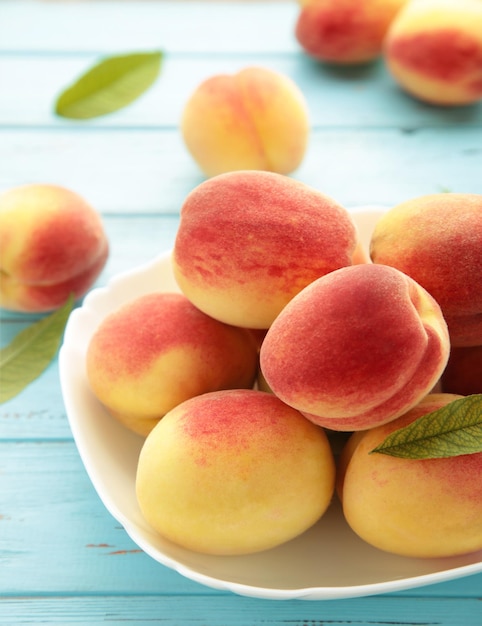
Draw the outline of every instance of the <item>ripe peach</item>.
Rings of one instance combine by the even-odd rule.
[[[260,351],[260,366],[269,386],[278,397],[319,425],[338,431],[348,431],[365,429],[394,419],[419,402],[432,388],[442,373],[448,358],[449,342],[446,325],[438,305],[430,295],[412,279],[393,267],[371,264],[364,264],[339,269],[315,281],[299,293],[281,312],[268,331]]]
[[[482,453],[443,458],[418,460],[401,458],[370,452],[392,432],[411,423],[416,419],[445,405],[461,396],[449,394],[432,394],[423,399],[419,404],[404,415],[387,424],[356,434],[356,441],[346,443],[349,448],[342,476],[337,477],[345,517],[354,532],[367,542],[379,549],[405,556],[422,558],[454,556],[482,549]]]
[[[299,13],[295,27],[295,34],[298,41],[307,54],[321,61],[343,64],[353,64],[369,62],[382,54],[383,42],[387,29],[397,13],[408,0],[301,0]]]
[[[279,174],[259,171],[243,171],[223,174],[203,182],[188,195],[181,210],[181,217],[173,252],[173,270],[180,288],[192,302],[207,314],[227,323],[242,327],[267,329],[281,310],[293,296],[314,279],[335,269],[351,264],[358,248],[358,239],[355,225],[349,213],[334,200],[304,184]]]
[[[95,395],[115,417],[130,429],[145,436],[167,412],[186,399],[202,393],[233,387],[252,387],[257,374],[257,346],[248,330],[228,326],[209,317],[194,307],[181,293],[152,293],[135,299],[104,319],[93,336],[88,347],[86,364],[89,383]]]
[[[335,470],[334,459],[325,433],[273,395],[253,390],[230,390],[205,394],[184,402],[167,414],[147,437],[139,457],[136,485],[137,498],[142,512],[149,524],[166,538],[191,550],[218,555],[229,555],[253,553],[277,546],[301,534],[315,523],[329,506],[334,490]]]
[[[0,306],[6,309],[27,312],[43,312],[56,309],[65,303],[71,293],[79,299],[93,284],[105,265],[108,255],[108,243],[99,214],[82,198],[72,191],[55,185],[31,184],[10,189],[0,196]]]
[[[287,174],[293,171],[300,165],[306,150],[309,133],[309,122],[307,106],[302,92],[289,77],[262,67],[248,67],[231,76],[223,74],[210,77],[199,85],[185,105],[181,122],[182,135],[186,146],[194,159],[208,177],[230,171],[247,169],[264,170]]]
[[[482,345],[478,346],[458,347],[452,347],[450,353],[449,359],[441,379],[442,390],[447,393],[451,393],[463,395],[482,394]]]
[[[439,303],[449,328],[452,346],[466,346],[482,344],[482,292],[479,287],[482,282],[482,195],[474,194],[440,193],[420,197],[401,203],[387,212],[376,224],[370,243],[370,254],[374,262],[393,266],[406,273],[426,289]]]
[[[387,67],[400,86],[414,97],[433,104],[446,106],[470,104],[482,99],[482,3],[478,0],[419,0],[415,2],[410,2],[397,14],[387,34],[384,51]]]

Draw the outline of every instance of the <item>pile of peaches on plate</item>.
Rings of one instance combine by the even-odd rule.
[[[169,290],[154,279],[147,292],[117,307],[96,326],[84,354],[88,388],[114,418],[145,439],[136,469],[136,497],[145,520],[162,536],[190,550],[217,555],[241,555],[269,549],[293,539],[313,526],[328,510],[336,491],[348,526],[371,546],[399,555],[421,558],[446,557],[482,550],[482,496],[480,480],[482,453],[435,459],[402,459],[370,452],[391,432],[463,396],[445,373],[452,349],[472,350],[482,343],[481,295],[478,289],[481,261],[481,197],[469,194],[436,194],[407,201],[378,217],[371,236],[368,256],[352,214],[333,199],[292,178],[261,171],[237,171],[213,177],[195,188],[185,199],[170,261],[176,290]],[[339,457],[331,438],[342,444]]]

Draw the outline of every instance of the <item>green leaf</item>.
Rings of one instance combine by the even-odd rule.
[[[74,299],[71,295],[66,303],[59,309],[23,330],[14,338],[10,344],[0,350],[0,403],[3,403],[17,395],[43,372],[57,354],[66,324],[74,304]]]
[[[392,433],[379,445],[370,453],[381,453],[402,458],[415,459],[444,458],[482,452],[482,394],[474,394],[454,401],[438,409],[419,418],[407,426]]]
[[[55,106],[55,112],[60,116],[73,119],[87,119],[105,115],[123,108],[132,102],[148,89],[155,81],[160,71],[162,56],[160,51],[145,53],[137,53],[104,58],[90,69],[60,95]]]

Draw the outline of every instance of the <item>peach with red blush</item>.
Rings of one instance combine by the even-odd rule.
[[[407,0],[299,0],[300,8],[295,27],[295,35],[303,50],[310,56],[320,61],[339,64],[357,64],[369,62],[382,55],[384,37],[393,19]]]
[[[419,0],[407,4],[397,15],[393,21],[385,39],[384,54],[388,69],[401,88],[416,98],[434,105],[446,106],[469,105],[482,99],[482,3],[478,0]]]
[[[357,229],[349,212],[332,198],[301,182],[279,174],[260,171],[241,171],[222,174],[203,182],[188,195],[183,205],[172,257],[174,273],[181,290],[198,307],[212,317],[233,325],[256,329],[267,329],[279,313],[295,294],[315,279],[338,268],[361,261]]]
[[[250,554],[275,547],[297,537],[317,522],[329,507],[334,492],[335,470],[334,458],[325,432],[271,394],[253,390],[229,390],[205,394],[184,402],[168,413],[149,434],[140,453],[136,482],[137,499],[146,521],[163,537],[185,548],[206,554],[231,555]]]
[[[462,397],[454,394],[428,394],[418,405],[392,422],[355,434],[353,440],[349,440],[342,454],[342,463],[338,469],[337,486],[342,502],[344,515],[352,530],[368,543],[381,550],[408,557],[425,558],[448,557],[482,550],[482,452],[449,457],[420,459],[403,458],[372,452],[389,434],[412,423],[416,420]]]
[[[88,380],[93,393],[112,415],[131,430],[145,436],[167,412],[188,398],[204,393],[233,387],[248,388],[253,386],[257,374],[258,354],[257,345],[249,331],[224,324],[207,316],[191,304],[183,294],[154,292],[140,297],[124,305],[104,319],[96,330],[88,346],[86,362]]]
[[[394,206],[378,220],[371,238],[370,253],[373,262],[393,266],[410,276],[427,290],[437,301],[448,324],[452,346],[473,346],[482,344],[482,292],[479,287],[482,282],[482,195],[466,193],[438,193],[414,198]]]
[[[9,189],[0,196],[0,306],[6,309],[25,312],[44,312],[56,309],[65,303],[71,294],[77,299],[83,296],[92,286],[104,267],[108,257],[109,249],[108,241],[99,213],[78,194],[68,189],[56,185],[32,184]]]
[[[181,122],[181,133],[187,149],[202,171],[209,177],[230,171],[248,169],[272,171],[287,175],[299,167],[304,157],[307,147],[310,129],[308,108],[303,93],[292,79],[285,75],[267,68],[254,66],[245,68],[233,74],[218,74],[205,79],[193,92],[184,107]]]
[[[337,431],[363,430],[395,419],[421,400],[437,382],[447,362],[450,347],[447,327],[438,304],[429,293],[408,276],[394,268],[375,264],[364,264],[342,268],[317,279],[293,298],[272,324],[261,347],[260,364],[263,375],[274,394],[321,426]]]

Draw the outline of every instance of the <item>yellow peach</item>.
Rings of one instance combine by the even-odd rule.
[[[0,307],[7,309],[26,312],[43,312],[56,309],[66,302],[71,293],[76,298],[83,296],[92,285],[104,267],[108,256],[108,241],[99,215],[82,197],[70,190],[54,185],[31,184],[10,189],[0,196]]]
[[[376,264],[362,264],[339,269],[316,280],[294,297],[272,324],[261,346],[260,357],[261,370],[272,391],[285,402],[297,409],[314,422],[329,429],[340,431],[362,430],[394,419],[419,402],[432,388],[440,377],[448,359],[449,343],[447,328],[438,304],[420,285],[397,269]]]
[[[164,537],[190,550],[219,555],[247,554],[272,548],[296,537],[313,525],[324,513],[330,504],[334,490],[335,469],[333,456],[325,433],[273,395],[253,390],[229,390],[205,394],[184,402],[166,415],[148,436],[140,453],[136,482],[137,499],[146,521]]]
[[[482,3],[478,0],[420,0],[408,3],[397,15],[386,36],[384,51],[387,66],[394,78],[404,90],[420,100],[437,105],[448,106],[470,104],[482,99]]]
[[[372,262],[394,266],[407,274],[426,289],[438,301],[449,328],[450,338],[452,346],[468,346],[482,344],[482,293],[480,286],[482,279],[482,194],[440,193],[415,198],[397,205],[384,214],[376,225],[370,241],[370,251]]]
[[[347,443],[348,448],[342,474],[337,478],[345,517],[352,530],[368,543],[382,550],[405,556],[422,558],[447,557],[482,550],[482,453],[435,459],[407,459],[371,452],[377,446],[392,432],[411,423],[416,419],[462,397],[450,394],[430,394],[404,415],[387,424],[356,434],[356,439]]]
[[[210,77],[198,86],[184,107],[181,122],[181,131],[187,149],[206,175],[211,176],[230,171],[247,169],[264,170],[287,174],[295,170],[300,164],[305,154],[309,135],[309,116],[304,96],[296,84],[287,76],[262,67],[248,67],[232,75],[222,74]]]
[[[350,264],[359,257],[358,236],[354,222],[347,210],[326,195],[296,180],[279,174],[260,171],[242,171],[223,174],[203,182],[188,195],[181,209],[181,217],[172,257],[174,273],[181,289],[196,306],[212,317],[233,325],[256,329],[267,329],[278,314],[291,298],[314,279],[331,271]]]
[[[107,409],[128,428],[142,435],[147,435],[164,414],[186,399],[206,392],[235,387],[252,387],[257,374],[258,352],[256,343],[248,330],[232,327],[212,319],[194,307],[181,293],[153,293],[137,298],[106,317],[97,329],[88,346],[86,364],[88,380],[94,394]]]

